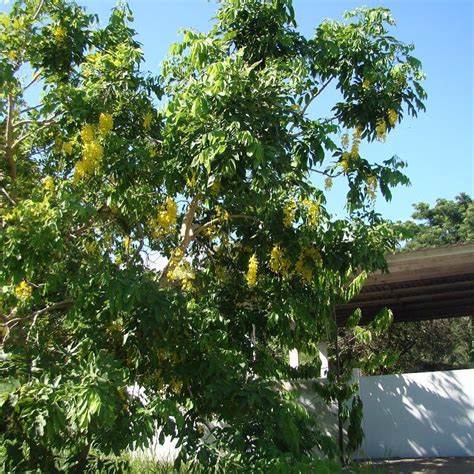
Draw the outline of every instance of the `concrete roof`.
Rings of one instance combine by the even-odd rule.
[[[336,314],[339,325],[343,325],[346,318],[358,307],[362,310],[363,322],[369,320],[385,306],[393,310],[395,321],[410,321],[456,317],[474,315],[474,242],[449,246],[403,252],[392,255],[387,258],[389,273],[377,272],[369,276],[360,294],[349,303],[337,307]]]

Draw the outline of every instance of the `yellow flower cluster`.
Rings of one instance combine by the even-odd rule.
[[[105,135],[109,133],[113,128],[113,118],[111,114],[105,113],[101,113],[99,117],[99,130],[102,135]]]
[[[309,283],[312,279],[313,274],[312,270],[306,263],[306,259],[304,254],[300,253],[299,257],[296,263],[295,268],[296,271],[304,282]]]
[[[349,143],[349,135],[346,133],[344,133],[341,138],[342,149],[347,150]]]
[[[359,148],[361,140],[361,136],[363,131],[363,126],[360,124],[358,124],[353,134],[352,141],[351,153],[350,153],[352,158],[356,159],[359,155]]]
[[[216,206],[215,209],[216,218],[221,219],[222,219],[227,222],[230,218],[229,212],[227,210],[223,210],[221,206]]]
[[[62,148],[63,152],[67,155],[71,155],[73,151],[73,142],[71,141],[67,142],[64,142],[62,146]]]
[[[65,28],[59,25],[53,28],[53,35],[56,41],[59,43],[63,41],[65,37],[67,32]]]
[[[212,185],[210,189],[211,194],[215,197],[216,197],[219,195],[220,191],[220,183],[219,181],[215,181]]]
[[[281,274],[285,278],[290,275],[290,269],[291,263],[288,258],[285,257],[284,252],[279,245],[275,245],[272,249],[270,257],[270,262],[269,264],[270,268],[273,272]]]
[[[192,174],[191,177],[188,177],[186,183],[187,186],[191,188],[193,188],[195,186],[197,179],[195,174]]]
[[[18,299],[23,301],[27,300],[31,297],[32,293],[32,288],[27,282],[23,280],[14,288],[15,295]]]
[[[173,230],[176,224],[177,216],[177,205],[173,198],[168,197],[165,202],[165,203],[160,206],[156,220],[157,227],[155,230],[155,234],[158,236],[162,236],[170,234]]]
[[[143,126],[145,130],[149,130],[151,126],[151,123],[153,118],[153,114],[150,112],[148,112],[145,116],[143,122]]]
[[[349,167],[349,161],[351,157],[350,153],[346,152],[343,152],[341,157],[340,164],[344,173],[345,173],[348,171]]]
[[[397,111],[393,109],[389,109],[388,112],[388,116],[389,124],[393,127],[397,123],[398,119],[398,115]]]
[[[77,162],[75,166],[75,179],[80,179],[92,174],[99,168],[102,160],[103,154],[103,148],[101,144],[96,140],[92,140],[92,141],[84,143],[83,151],[83,155],[82,159]]]
[[[254,254],[250,257],[248,265],[248,270],[246,276],[247,286],[252,287],[256,285],[257,280],[258,262],[257,258],[255,254]]]
[[[93,141],[95,137],[94,130],[93,126],[89,124],[86,124],[82,129],[80,134],[82,139],[84,143],[89,143]]]
[[[185,261],[181,262],[170,270],[167,277],[171,280],[180,282],[182,288],[187,291],[191,290],[193,286],[193,281],[195,277],[193,273],[189,262]]]
[[[132,241],[130,237],[131,236],[126,235],[123,240],[123,244],[124,248],[127,252],[129,251],[131,247]]]
[[[181,393],[183,385],[183,382],[180,380],[174,377],[173,377],[170,382],[170,384],[169,384],[172,391],[173,392],[177,395],[178,395]]]
[[[291,201],[286,204],[285,205],[283,211],[283,223],[284,227],[288,228],[291,227],[295,218],[296,209],[297,207],[295,201]]]
[[[367,192],[368,196],[372,199],[375,199],[376,195],[376,192],[378,184],[377,177],[373,175],[369,175],[366,179],[367,187]]]
[[[320,210],[320,206],[318,202],[311,200],[307,199],[303,199],[303,203],[306,208],[307,220],[308,225],[312,226],[316,226],[319,220]]]
[[[368,90],[370,88],[371,84],[370,80],[366,78],[367,79],[364,79],[362,83],[362,87],[364,90]]]
[[[301,279],[306,283],[310,283],[313,278],[313,271],[308,261],[312,261],[316,263],[320,262],[321,258],[319,251],[313,247],[304,247],[301,251],[295,267],[296,272],[300,275]]]
[[[386,123],[384,119],[378,119],[376,125],[376,136],[377,140],[381,141],[385,141],[386,137],[386,132],[387,128]]]
[[[43,180],[43,187],[46,191],[50,192],[54,191],[55,185],[54,180],[52,176],[46,176]]]
[[[326,179],[325,177],[324,185],[326,190],[331,190],[333,185],[333,181],[331,177],[327,177]]]

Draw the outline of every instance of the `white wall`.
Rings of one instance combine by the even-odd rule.
[[[428,372],[396,375],[360,377],[360,395],[364,405],[363,427],[365,434],[365,440],[358,457],[377,458],[457,456],[474,456],[474,369],[437,372]]]

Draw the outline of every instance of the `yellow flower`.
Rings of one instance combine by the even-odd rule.
[[[170,197],[168,197],[165,202],[165,203],[160,206],[156,220],[157,227],[154,232],[155,232],[156,236],[162,236],[171,233],[173,229],[176,224],[177,216],[177,205],[175,201]]]
[[[192,174],[192,176],[187,178],[186,185],[191,188],[195,186],[196,182],[196,175],[194,174]]]
[[[312,274],[312,269],[308,266],[306,264],[306,257],[304,252],[302,251],[299,256],[298,260],[295,266],[296,271],[304,282],[308,283],[312,280],[313,272]]]
[[[127,235],[126,235],[123,240],[123,243],[124,247],[127,252],[130,250],[131,244],[131,238]]]
[[[103,147],[98,141],[94,140],[85,144],[83,148],[83,159],[92,162],[96,163],[100,163],[103,156]]]
[[[276,273],[280,273],[285,278],[290,275],[290,268],[291,264],[289,260],[284,256],[284,253],[280,246],[281,245],[275,245],[272,249],[270,257],[270,261],[269,265],[271,270]]]
[[[83,158],[76,163],[75,168],[75,180],[80,179],[92,174],[100,167],[101,162],[103,155],[103,148],[101,144],[97,141],[93,140],[93,141],[85,143],[83,149]]]
[[[258,265],[258,261],[255,254],[254,254],[250,257],[248,265],[248,270],[246,276],[247,286],[252,287],[256,285],[257,277]]]
[[[304,199],[306,200],[303,200],[303,204],[305,205],[307,213],[307,221],[310,226],[313,226],[317,225],[319,219],[320,209],[319,203],[308,199]]]
[[[93,141],[95,136],[94,135],[94,130],[92,126],[93,125],[87,124],[82,128],[81,132],[81,136],[84,143],[89,143]]]
[[[46,191],[54,191],[55,185],[54,180],[52,176],[46,176],[43,180],[43,186]]]
[[[386,123],[384,119],[378,119],[376,125],[376,136],[377,140],[381,141],[385,141],[386,135],[386,130],[387,128]]]
[[[333,181],[331,177],[326,177],[325,180],[324,185],[326,190],[330,190],[331,189],[333,185]]]
[[[377,177],[373,175],[369,175],[366,179],[367,187],[367,193],[369,197],[369,198],[374,199],[376,198],[376,191],[378,186],[378,182]]]
[[[220,182],[215,180],[210,189],[211,194],[215,197],[216,197],[219,195],[220,189]]]
[[[291,227],[295,218],[296,208],[296,203],[293,201],[291,201],[286,204],[285,205],[283,211],[283,223],[284,227],[288,228]]]
[[[359,154],[359,145],[360,145],[362,129],[358,126],[354,131],[352,140],[353,140],[350,154],[351,158],[356,159],[358,158]]]
[[[15,51],[11,50],[8,52],[8,56],[11,61],[15,61],[17,58],[17,52]]]
[[[63,41],[65,37],[67,32],[65,28],[59,25],[53,28],[53,35],[56,41],[59,43]]]
[[[54,146],[55,150],[59,152],[62,148],[63,144],[63,140],[62,140],[61,136],[57,135],[54,138]]]
[[[371,84],[370,79],[369,81],[366,77],[366,79],[364,79],[362,83],[362,87],[364,90],[368,90],[370,88]]]
[[[393,109],[389,109],[388,112],[388,117],[389,123],[392,127],[397,123],[398,119],[398,112]]]
[[[143,126],[145,130],[149,130],[151,126],[151,123],[153,118],[153,114],[150,112],[148,112],[145,116],[143,122]]]
[[[340,163],[343,171],[345,173],[348,171],[349,167],[349,161],[351,156],[348,152],[344,152],[342,155]]]
[[[24,280],[23,280],[16,286],[14,291],[15,295],[18,299],[23,301],[27,300],[31,297],[32,293],[32,287]]]
[[[105,113],[101,113],[99,117],[99,129],[101,133],[101,134],[105,135],[109,133],[113,128],[113,118],[111,114]]]
[[[170,382],[170,387],[173,392],[177,395],[182,392],[181,391],[183,386],[183,382],[180,380],[174,377],[173,377]]]
[[[342,148],[346,150],[349,144],[349,135],[346,133],[344,133],[341,138],[341,140]]]
[[[73,143],[74,142],[71,141],[63,143],[62,148],[63,152],[67,155],[68,155],[72,154],[73,150]]]

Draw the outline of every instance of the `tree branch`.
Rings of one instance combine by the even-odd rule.
[[[301,115],[303,118],[307,110],[315,98],[319,96],[326,88],[333,79],[331,76],[322,86],[309,100],[305,105],[301,111]],[[293,131],[296,126],[296,122],[294,122],[290,128],[288,132],[289,134]]]
[[[177,249],[181,250],[184,255],[190,242],[195,239],[195,235],[193,231],[193,220],[200,200],[200,196],[195,196],[189,205],[184,217],[182,226],[181,231],[182,240],[180,244]],[[164,268],[159,281],[163,284],[166,282],[168,273],[169,273],[171,261],[169,261]]]
[[[31,22],[33,23],[38,17],[45,2],[45,0],[40,0],[39,4],[34,14],[33,15]]]
[[[14,149],[22,142],[27,138],[32,135],[37,133],[51,125],[55,123],[56,123],[54,119],[55,118],[57,118],[57,116],[55,117],[50,119],[42,123],[44,124],[38,128],[23,135],[16,140],[13,144],[13,149]]]

